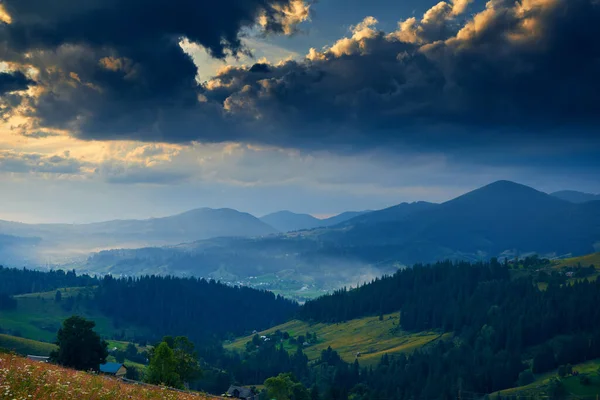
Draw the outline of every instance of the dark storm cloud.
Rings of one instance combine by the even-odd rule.
[[[584,138],[597,135],[600,121],[600,2],[589,0],[524,1],[520,2],[506,1],[490,1],[486,10],[474,17],[455,35],[423,45],[423,24],[401,24],[399,31],[386,35],[380,32],[339,42],[328,51],[312,54],[312,60],[300,63],[290,62],[272,69],[268,76],[258,76],[242,69],[232,69],[217,78],[224,84],[207,91],[206,97],[220,101],[225,98],[225,105],[236,114],[260,115],[256,128],[263,124],[298,132],[297,126],[306,126],[306,132],[288,139],[293,141],[315,136],[315,140],[363,144],[361,140],[381,144],[404,142],[417,146],[422,143],[450,146],[479,141],[485,142],[544,137],[554,140],[561,137]]]
[[[4,94],[17,91],[26,90],[29,86],[34,84],[34,82],[25,76],[22,72],[18,71],[12,72],[0,72],[0,95],[4,95]]]
[[[600,125],[600,2],[593,0],[491,0],[485,10],[466,20],[460,20],[468,2],[438,3],[421,18],[402,21],[397,31],[387,34],[377,30],[371,17],[354,27],[352,35],[321,51],[312,51],[306,59],[274,65],[260,63],[248,68],[229,68],[203,85],[195,84],[196,67],[178,45],[181,36],[207,47],[215,57],[243,51],[238,32],[264,13],[264,26],[273,31],[289,31],[282,19],[281,7],[296,2],[272,1],[222,1],[218,3],[156,0],[143,7],[141,1],[61,1],[59,5],[38,0],[9,0],[5,5],[14,22],[1,28],[5,39],[4,56],[40,68],[38,83],[49,89],[33,101],[32,113],[41,127],[66,127],[82,138],[184,142],[194,140],[210,142],[235,141],[306,148],[333,148],[350,152],[372,146],[403,145],[419,150],[422,146],[459,147],[466,143],[489,143],[572,137],[583,138],[595,135]],[[19,55],[30,49],[27,59]]]
[[[181,138],[170,138],[161,129],[180,132],[183,137],[197,135],[212,125],[201,117],[203,110],[197,110],[196,66],[178,44],[182,38],[201,45],[215,58],[247,52],[240,40],[245,28],[252,28],[258,22],[267,33],[293,33],[296,24],[307,18],[308,8],[301,0],[94,0],[59,0],[51,2],[43,0],[6,0],[1,4],[11,23],[0,23],[0,61],[9,61],[36,68],[40,72],[36,79],[46,90],[33,100],[30,115],[37,118],[39,126],[70,129],[83,138],[128,137],[150,140],[186,140]]]

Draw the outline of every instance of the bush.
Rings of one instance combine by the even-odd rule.
[[[524,386],[534,382],[535,378],[533,373],[531,369],[528,369],[523,371],[519,374],[518,381],[518,385],[520,386]]]
[[[589,377],[590,376],[585,375],[581,375],[579,378],[580,383],[585,386],[586,386],[590,385],[591,381]]]

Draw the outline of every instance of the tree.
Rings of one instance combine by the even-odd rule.
[[[194,344],[186,337],[182,336],[179,336],[174,339],[172,348],[176,362],[176,372],[184,383],[188,383],[200,378],[202,374]]]
[[[132,366],[127,366],[126,377],[128,379],[138,381],[140,378],[140,374],[139,370],[136,367]]]
[[[162,342],[154,349],[146,375],[146,382],[153,384],[160,384],[171,387],[180,388],[182,387],[180,376],[176,373],[177,363],[173,351],[166,342]]]
[[[312,386],[310,392],[310,399],[313,400],[320,400],[320,396],[318,388],[318,387],[316,384]]]
[[[136,346],[132,343],[128,343],[124,353],[126,358],[132,361],[135,361],[138,357],[138,352]]]
[[[311,398],[307,389],[295,379],[293,375],[289,373],[280,374],[276,377],[269,378],[264,382],[267,393],[267,397],[270,399],[285,400],[310,400]]]
[[[556,363],[554,353],[551,347],[545,344],[538,352],[535,356],[533,360],[533,365],[532,369],[534,373],[538,373],[545,372],[551,370],[556,367]]]
[[[562,382],[555,378],[551,378],[551,379],[548,386],[548,392],[552,400],[557,400],[562,399],[564,398],[566,394],[566,390]]]
[[[64,321],[62,327],[58,330],[57,339],[58,350],[51,352],[51,359],[58,364],[80,370],[91,370],[98,371],[100,364],[105,363],[108,354],[106,341],[102,340],[98,334],[94,331],[95,323],[78,316],[72,316]]]
[[[115,360],[119,363],[124,363],[125,361],[125,352],[121,351],[122,350],[118,350],[114,352],[114,354]]]

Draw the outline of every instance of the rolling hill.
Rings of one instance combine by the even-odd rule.
[[[95,310],[85,307],[70,309],[64,306],[69,297],[75,297],[80,294],[92,296],[93,288],[61,288],[62,303],[54,302],[55,291],[20,295],[14,296],[18,303],[16,310],[5,310],[0,313],[0,326],[3,331],[15,336],[25,337],[32,340],[46,342],[53,342],[56,338],[56,334],[61,325],[62,321],[74,314],[80,315],[95,322],[97,332],[104,337],[112,337],[114,333],[119,331],[112,320],[108,317]],[[146,329],[130,325],[123,330],[129,338],[139,333],[147,333]]]
[[[448,259],[461,260],[478,260],[498,256],[510,257],[533,253],[551,257],[588,254],[600,250],[600,201],[576,204],[565,201],[523,185],[506,181],[498,181],[441,204],[422,202],[401,204],[387,209],[363,214],[329,227],[256,238],[222,238],[206,240],[176,246],[106,251],[92,255],[82,267],[84,271],[131,275],[153,273],[200,276],[253,285],[257,282],[256,278],[270,274],[275,282],[285,281],[298,283],[295,290],[302,288],[332,288],[364,282],[386,273],[391,273],[402,266]],[[265,285],[260,288],[273,289],[278,287]]]
[[[258,333],[262,336],[269,336],[277,331],[286,332],[294,338],[308,333],[317,335],[317,342],[304,348],[304,352],[311,361],[319,358],[321,351],[331,347],[337,351],[346,362],[354,362],[357,353],[361,353],[359,359],[361,366],[373,365],[380,361],[383,354],[392,354],[409,353],[439,339],[442,335],[437,332],[427,332],[413,333],[401,331],[399,327],[399,317],[397,313],[384,316],[381,322],[378,317],[366,317],[336,324],[315,323],[311,324],[297,319]],[[224,346],[226,349],[240,352],[244,350],[246,343],[252,340],[252,335],[238,338]],[[297,346],[288,342],[283,343],[285,348],[290,352],[296,352]],[[444,337],[451,337],[447,333]]]
[[[316,228],[320,226],[320,220],[308,214],[300,214],[285,210],[266,215],[260,218],[260,220],[269,225],[282,232],[287,232],[299,230]]]
[[[333,226],[364,214],[370,213],[370,211],[364,211],[356,212],[352,211],[346,212],[324,219],[319,219],[307,214],[300,214],[285,210],[273,213],[261,217],[260,220],[282,232],[287,232]]]
[[[38,240],[36,252],[39,261],[46,262],[48,258],[60,260],[72,255],[83,254],[107,248],[133,248],[154,245],[171,245],[216,237],[250,237],[268,235],[278,231],[250,214],[230,209],[220,209],[200,208],[172,216],[142,220],[118,220],[78,225],[64,224],[27,224],[5,221],[0,221],[0,233],[6,237],[18,236]]]

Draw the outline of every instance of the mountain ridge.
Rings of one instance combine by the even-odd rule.
[[[361,215],[373,212],[369,210],[363,211],[347,211],[331,217],[320,219],[308,214],[297,213],[287,210],[283,210],[268,214],[260,218],[259,219],[282,232],[289,232],[303,230],[308,230],[318,228],[322,228],[336,225]]]
[[[574,203],[584,203],[592,201],[600,201],[600,194],[594,194],[577,191],[571,190],[564,190],[551,193],[549,195]]]

